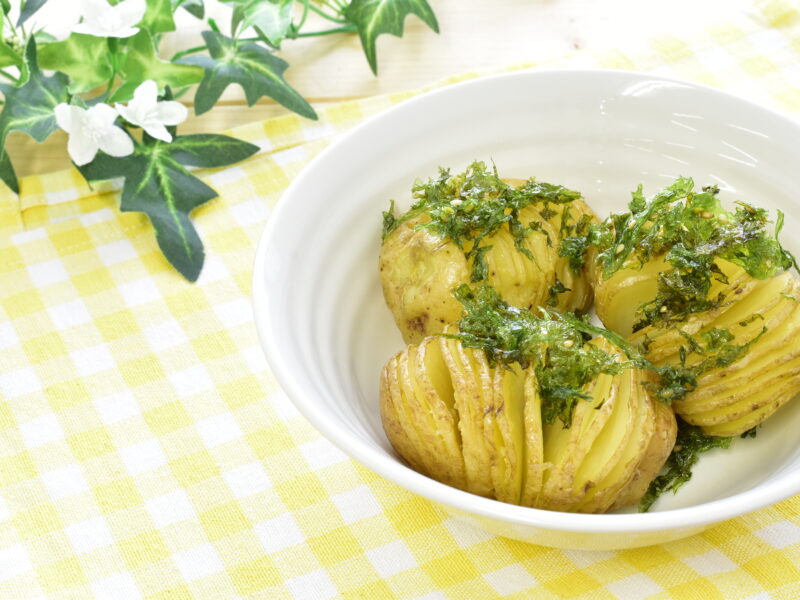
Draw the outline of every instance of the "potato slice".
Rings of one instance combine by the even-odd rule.
[[[670,407],[663,403],[655,401],[647,393],[646,400],[651,406],[653,410],[654,427],[648,445],[635,470],[633,476],[617,495],[609,510],[615,510],[638,503],[644,495],[653,479],[658,475],[670,454],[674,446],[677,434],[677,423],[673,412]]]
[[[486,242],[493,247],[485,256],[488,267],[488,284],[494,287],[505,301],[514,306],[529,308],[545,305],[548,300],[551,286],[555,283],[557,254],[557,234],[547,222],[543,222],[544,230],[531,232],[525,239],[524,247],[531,253],[533,259],[527,257],[516,248],[513,237],[507,228],[500,229]],[[522,223],[541,220],[538,207],[531,206],[520,211],[519,218]]]
[[[586,390],[591,396],[591,400],[579,402],[575,408],[571,425],[566,429],[558,418],[552,423],[544,425],[544,461],[552,466],[544,472],[540,504],[544,508],[552,510],[567,510],[581,500],[586,491],[576,486],[576,472],[588,453],[592,451],[595,440],[603,429],[616,405],[615,399],[618,392],[619,383],[612,375],[602,374],[595,379],[593,386]]]
[[[593,450],[581,466],[576,477],[579,484],[584,479],[585,496],[575,508],[581,512],[605,512],[614,502],[618,493],[632,478],[636,468],[645,453],[649,441],[652,436],[654,424],[652,408],[641,391],[634,389],[636,382],[636,370],[628,370],[617,376],[620,380],[620,389],[617,400],[618,406],[593,446]]]
[[[465,350],[459,341],[454,339],[446,339],[446,351],[442,354],[449,369],[454,391],[454,406],[459,416],[458,424],[461,437],[466,476],[469,492],[492,498],[494,489],[491,470],[492,460],[484,435],[482,376],[477,371],[477,365],[471,361],[472,350]]]
[[[544,437],[541,414],[541,398],[539,393],[537,379],[529,371],[525,373],[523,391],[524,408],[523,455],[523,473],[521,487],[520,504],[524,506],[539,506],[542,492],[544,473],[550,466],[544,459]]]
[[[407,404],[402,394],[398,378],[398,359],[404,353],[399,353],[388,362],[382,371],[381,382],[381,416],[384,429],[391,444],[397,451],[415,470],[427,474],[425,462],[420,452],[420,443],[407,408]]]
[[[502,501],[516,504],[520,504],[525,468],[525,387],[526,379],[525,372],[515,363],[508,368],[500,368],[494,369],[493,389],[494,393],[493,415],[487,417],[494,427],[491,431],[487,429],[486,433],[493,443],[493,452],[497,458],[493,472],[493,476],[496,498]]]
[[[453,390],[448,371],[439,347],[437,338],[426,338],[415,351],[413,346],[409,348],[409,374],[420,410],[416,422],[419,439],[428,444],[432,455],[429,459],[428,472],[433,478],[453,486],[465,489],[466,481],[460,438],[457,427],[457,414],[453,409]]]

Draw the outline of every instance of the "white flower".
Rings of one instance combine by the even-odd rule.
[[[115,107],[121,116],[132,124],[141,127],[152,137],[167,142],[171,142],[172,138],[165,125],[176,125],[187,119],[188,111],[184,105],[176,101],[157,101],[158,89],[154,80],[148,80],[137,86],[132,100],[128,103],[127,107],[117,103]]]
[[[62,103],[55,107],[55,115],[58,126],[69,134],[68,147],[68,153],[77,166],[86,165],[93,160],[98,150],[103,150],[106,154],[116,157],[128,156],[134,152],[134,146],[132,140],[124,130],[114,125],[115,120],[118,115],[117,111],[109,105],[101,103],[86,109],[76,106]]]
[[[125,38],[135,35],[139,30],[136,26],[142,19],[146,11],[146,0],[124,0],[113,6],[108,4],[107,0],[82,0],[82,11],[83,21],[72,28],[73,32],[86,34],[99,37],[120,38]]]

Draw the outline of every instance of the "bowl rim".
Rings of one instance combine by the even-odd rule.
[[[621,69],[578,69],[533,67],[528,69],[482,76],[440,87],[405,100],[368,118],[340,136],[308,163],[290,183],[270,215],[257,247],[254,263],[252,285],[252,307],[259,340],[270,367],[282,389],[298,410],[319,432],[350,457],[392,482],[421,496],[455,510],[510,523],[555,531],[593,533],[641,533],[696,528],[724,521],[779,502],[800,492],[800,474],[781,478],[724,498],[677,509],[642,513],[593,514],[552,511],[515,505],[475,495],[444,484],[417,472],[336,426],[333,422],[320,418],[305,397],[302,384],[294,374],[294,370],[283,358],[278,340],[273,339],[271,322],[281,317],[270,310],[271,302],[262,278],[275,236],[290,198],[306,179],[312,177],[317,165],[326,161],[377,124],[393,119],[433,96],[463,93],[465,89],[490,85],[497,80],[549,77],[616,77],[621,80],[660,81],[722,98],[768,118],[777,119],[800,135],[800,124],[786,115],[758,103],[712,86],[678,78]]]

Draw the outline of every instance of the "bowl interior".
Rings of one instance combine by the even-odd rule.
[[[272,368],[302,412],[326,435],[367,465],[403,485],[413,481],[416,491],[442,493],[437,484],[410,471],[397,459],[382,430],[378,410],[378,377],[384,362],[404,345],[381,295],[377,269],[382,213],[393,198],[401,209],[409,205],[409,190],[415,179],[434,176],[441,165],[457,171],[476,159],[495,162],[501,177],[534,177],[578,189],[601,216],[624,208],[637,184],[642,183],[648,197],[680,175],[693,177],[697,185],[717,184],[725,201],[742,200],[787,213],[783,241],[792,252],[800,250],[796,236],[800,210],[794,190],[800,189],[800,145],[796,143],[800,128],[778,115],[708,88],[631,73],[602,71],[540,71],[519,73],[465,83],[407,102],[361,127],[319,157],[290,187],[273,217],[259,253],[254,284],[265,291],[255,309]],[[731,450],[704,454],[692,480],[676,494],[663,497],[652,510],[662,511],[699,505],[781,482],[781,494],[800,491],[800,450],[794,433],[800,429],[800,402],[787,406],[761,428],[756,438],[737,440]],[[751,493],[746,502],[766,504]]]

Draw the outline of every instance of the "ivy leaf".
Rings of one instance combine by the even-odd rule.
[[[286,37],[292,26],[292,9],[294,0],[238,0],[233,12],[233,23],[232,30],[237,31],[240,26],[243,31],[251,27],[256,27],[272,47],[279,48],[281,43]]]
[[[184,64],[177,64],[160,60],[152,36],[147,30],[143,29],[130,39],[127,50],[127,56],[121,68],[125,83],[112,94],[108,102],[117,102],[129,100],[133,95],[134,90],[144,81],[150,79],[155,80],[160,89],[165,87],[178,88],[201,82],[204,73],[201,68]]]
[[[18,18],[16,26],[19,27],[24,23],[44,5],[48,0],[26,0]]]
[[[415,14],[435,32],[439,32],[438,22],[431,8],[426,0],[354,0],[344,8],[343,15],[348,22],[356,26],[359,33],[364,51],[373,73],[377,74],[376,38],[385,32],[402,38],[405,17],[409,14]]]
[[[41,46],[39,53],[40,67],[66,73],[70,79],[69,91],[74,94],[85,92],[109,80],[113,74],[107,39],[85,34],[74,33],[68,38],[60,42],[51,43]]]
[[[80,168],[81,173],[90,181],[122,177],[124,181],[120,207],[123,212],[140,212],[146,214],[154,227],[158,244],[166,258],[187,280],[196,281],[201,271],[205,259],[202,242],[189,217],[192,210],[217,196],[214,190],[187,170],[186,166],[218,167],[241,161],[258,151],[258,146],[223,135],[204,134],[176,136],[170,144],[145,136],[142,142],[137,142],[134,155],[116,159],[101,152],[91,163]]]
[[[181,7],[194,16],[199,19],[203,19],[205,15],[204,4],[203,0],[172,0],[173,12],[178,8]]]
[[[29,135],[39,142],[43,141],[58,127],[55,118],[54,110],[57,105],[68,100],[68,77],[60,72],[46,77],[38,67],[35,39],[30,38],[26,47],[26,59],[29,76],[26,82],[18,88],[7,84],[0,84],[0,90],[4,94],[5,102],[0,118],[0,177],[13,191],[18,192],[18,184],[10,160],[5,151],[5,141],[10,131],[19,130]]]
[[[248,105],[252,106],[261,96],[269,96],[287,108],[307,118],[317,119],[316,113],[304,98],[285,81],[283,74],[288,66],[286,62],[274,55],[262,46],[252,42],[238,43],[230,38],[212,31],[204,31],[202,34],[211,56],[192,56],[181,59],[181,63],[202,66],[205,70],[205,74],[197,90],[195,98],[195,112],[199,115],[211,109],[228,86],[234,83],[239,84],[244,90]]]
[[[13,65],[18,66],[22,65],[23,59],[19,54],[4,41],[0,40],[0,68]]]
[[[146,0],[147,9],[143,18],[141,25],[148,28],[153,33],[159,33],[175,31],[176,27],[173,17],[173,8],[171,0]]]

